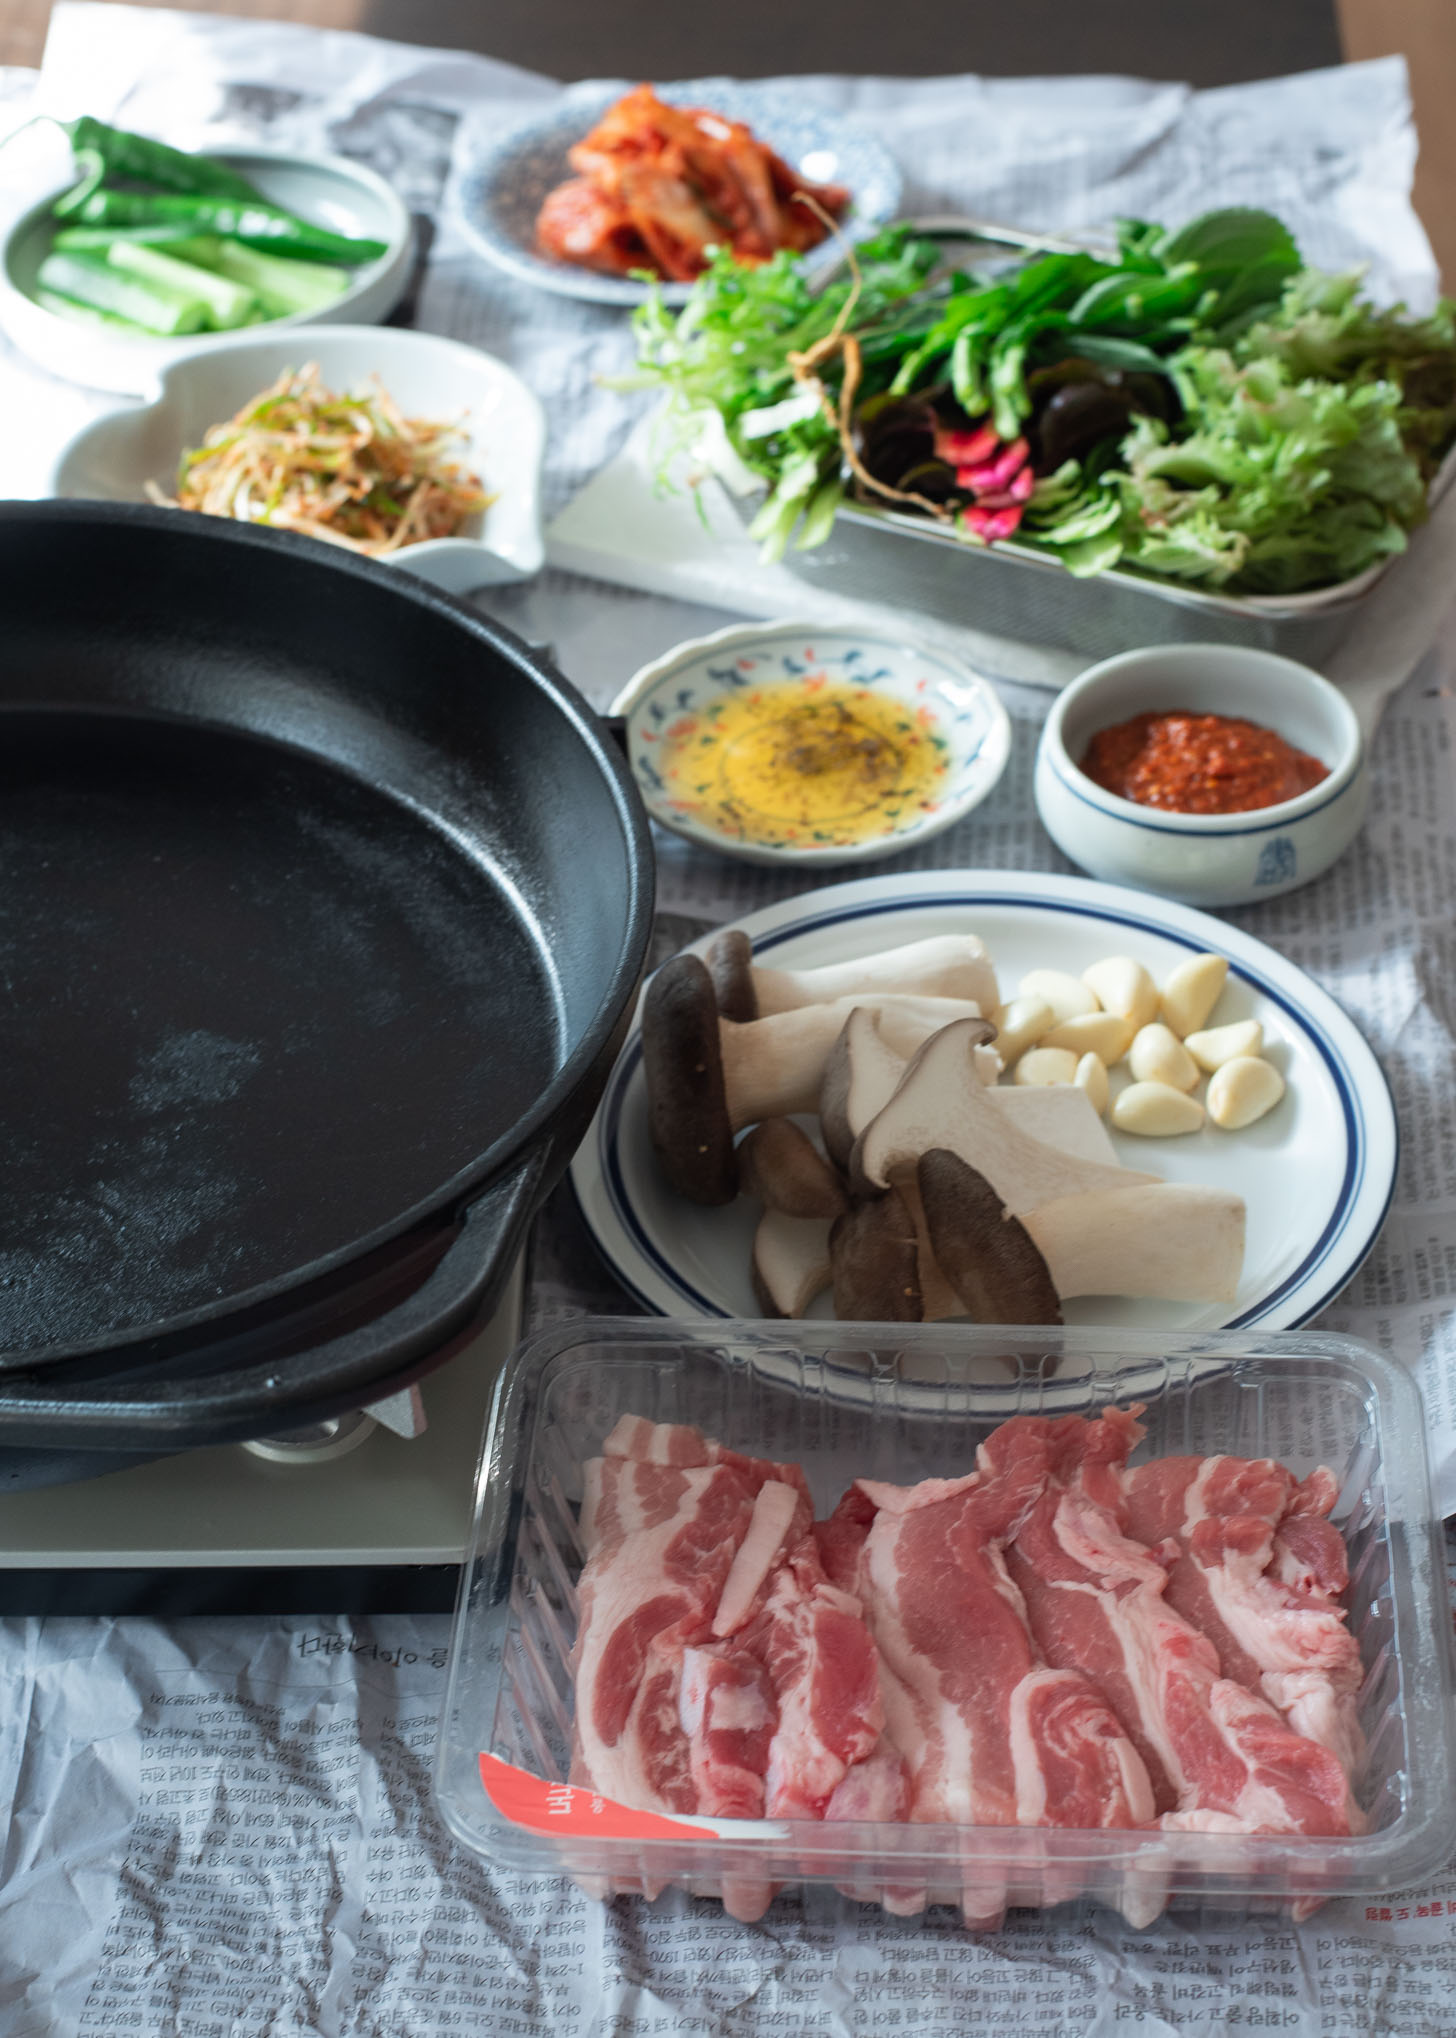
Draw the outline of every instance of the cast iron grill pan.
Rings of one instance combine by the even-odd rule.
[[[0,1263],[0,1417],[7,1426],[70,1394],[73,1431],[87,1429],[97,1381],[118,1381],[123,1430],[155,1420],[168,1379],[213,1386],[259,1325],[273,1354],[349,1320],[389,1287],[392,1264],[454,1263],[473,1195],[518,1180],[525,1195],[505,1196],[512,1244],[589,1114],[642,963],[652,900],[647,829],[618,757],[572,689],[508,633],[401,573],[280,534],[131,505],[0,505]],[[254,1413],[274,1426],[281,1404],[270,1381]]]

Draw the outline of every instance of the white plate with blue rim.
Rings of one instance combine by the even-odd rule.
[[[472,243],[487,260],[513,276],[559,294],[607,305],[636,306],[647,297],[649,286],[640,281],[558,261],[540,252],[535,231],[539,208],[551,190],[574,175],[567,153],[629,88],[624,84],[574,86],[548,108],[502,131],[497,121],[474,116],[460,142],[464,167],[459,188],[459,217]],[[862,238],[898,215],[903,181],[897,164],[872,132],[852,119],[818,109],[784,83],[710,78],[658,84],[653,88],[666,103],[706,108],[749,126],[755,136],[810,181],[847,186],[851,198],[839,232],[805,256],[811,274],[841,260],[843,241]],[[684,303],[691,285],[666,282],[660,287],[668,304]]]
[[[610,710],[623,718],[629,763],[652,818],[701,845],[747,861],[812,868],[864,862],[909,850],[953,825],[988,797],[1006,769],[1012,742],[1010,719],[991,683],[958,660],[896,634],[784,620],[733,626],[681,644],[635,673]],[[744,739],[768,744],[778,729],[781,755],[806,734],[791,718],[805,709],[810,688],[842,718],[843,731],[882,751],[900,783],[894,794],[870,782],[847,795],[842,811],[805,816],[790,775],[775,791],[734,769]],[[744,728],[744,709],[758,717],[752,728]]]
[[[1122,1163],[1240,1193],[1248,1204],[1247,1246],[1237,1297],[1228,1305],[1108,1297],[1067,1303],[1069,1323],[1185,1330],[1298,1327],[1330,1304],[1355,1274],[1376,1240],[1394,1192],[1399,1138],[1390,1092],[1376,1059],[1350,1019],[1310,978],[1253,936],[1198,911],[1120,887],[1043,873],[945,869],[866,878],[802,894],[734,922],[774,967],[813,968],[938,934],[973,931],[985,941],[1006,996],[1031,969],[1049,966],[1076,973],[1109,954],[1135,955],[1160,982],[1193,954],[1214,950],[1231,962],[1227,983],[1209,1025],[1254,1017],[1264,1026],[1266,1054],[1285,1075],[1286,1095],[1265,1118],[1237,1133],[1206,1126],[1177,1138],[1141,1139],[1111,1130]],[[586,1139],[572,1161],[571,1178],[589,1229],[616,1278],[647,1310],[677,1316],[757,1318],[749,1258],[759,1206],[745,1198],[715,1209],[680,1199],[660,1175],[649,1141],[639,1022],[634,1020]],[[809,1313],[831,1314],[824,1295]]]

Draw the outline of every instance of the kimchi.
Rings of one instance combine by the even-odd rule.
[[[741,263],[760,264],[780,249],[804,251],[820,242],[849,204],[846,188],[805,179],[743,124],[708,109],[667,105],[644,83],[616,102],[592,131],[568,153],[575,176],[549,193],[537,217],[537,235],[544,252],[564,261],[618,274],[645,269],[673,281],[693,281],[705,268],[710,247],[728,247]]]

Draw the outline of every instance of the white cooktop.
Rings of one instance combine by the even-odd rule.
[[[475,1469],[494,1381],[519,1336],[523,1274],[516,1264],[494,1317],[475,1340],[420,1385],[428,1427],[409,1440],[376,1426],[355,1449],[324,1462],[274,1463],[239,1445],[199,1449],[83,1482],[0,1496],[0,1571],[90,1567],[109,1569],[171,1567],[447,1564],[461,1561],[471,1510]]]

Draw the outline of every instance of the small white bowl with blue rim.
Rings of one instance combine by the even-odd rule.
[[[1004,772],[1012,746],[1009,716],[989,681],[945,653],[894,635],[859,629],[822,628],[811,621],[783,620],[728,628],[684,643],[639,670],[618,695],[610,712],[622,718],[633,777],[654,820],[695,843],[755,863],[812,867],[868,862],[909,850],[952,826],[988,797]],[[665,728],[705,707],[732,686],[796,686],[810,673],[823,675],[832,684],[863,687],[926,714],[947,751],[947,770],[934,802],[866,839],[852,842],[772,843],[728,835],[677,804],[656,763]]]
[[[1090,875],[1204,908],[1256,904],[1309,882],[1330,867],[1360,831],[1368,804],[1368,777],[1361,726],[1340,690],[1307,666],[1271,653],[1224,644],[1188,644],[1131,651],[1095,664],[1059,693],[1045,724],[1036,759],[1033,790],[1041,821],[1061,851]],[[1184,814],[1127,801],[1094,783],[1079,767],[1095,734],[1142,714],[1176,712],[1225,715],[1260,724],[1325,764],[1328,775],[1304,794],[1272,806],[1230,814]]]

